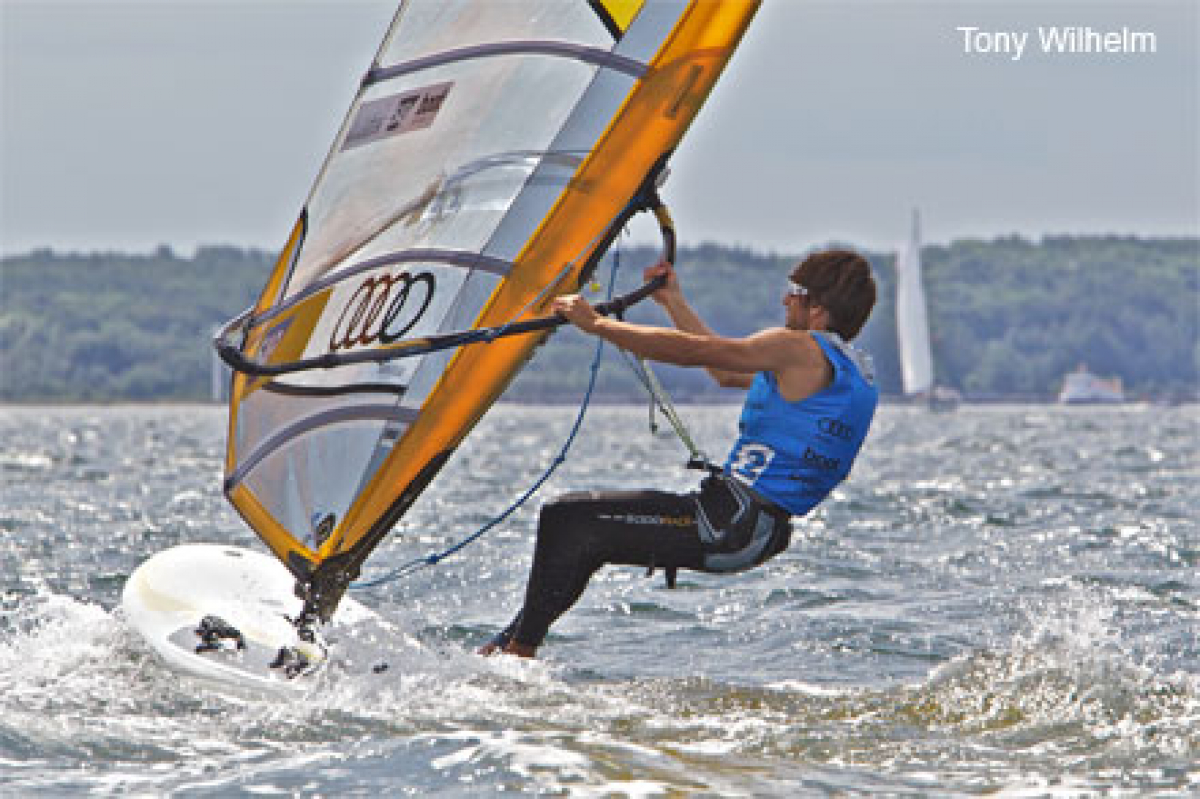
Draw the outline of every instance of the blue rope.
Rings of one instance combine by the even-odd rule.
[[[442,551],[414,559],[378,577],[351,582],[348,588],[356,590],[371,588],[393,581],[423,568],[434,566],[473,543],[489,531],[503,522],[534,495],[564,461],[581,427],[592,397],[600,366],[604,343],[603,339],[598,338],[590,370],[589,381],[573,425],[558,454],[543,473],[530,488],[502,512],[470,535]],[[606,299],[612,300],[620,258],[619,245],[614,249]]]

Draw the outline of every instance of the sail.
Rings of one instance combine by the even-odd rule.
[[[400,6],[365,77],[257,304],[227,328],[225,341],[237,336],[238,360],[278,369],[243,370],[232,381],[224,489],[231,503],[298,579],[301,589],[326,617],[363,560],[400,518],[528,358],[545,333],[496,338],[488,343],[445,349],[427,346],[409,357],[388,359],[408,347],[469,330],[504,326],[544,314],[554,296],[576,290],[634,208],[630,204],[661,167],[708,95],[758,6],[758,0],[409,0]]]
[[[897,287],[896,308],[897,334],[904,392],[908,395],[928,393],[933,385],[933,375],[930,336],[922,274],[920,233],[918,212],[914,209],[911,236],[906,248],[897,256]]]

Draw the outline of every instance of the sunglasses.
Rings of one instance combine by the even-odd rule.
[[[805,287],[793,281],[789,280],[786,292],[788,297],[809,297],[809,290]]]

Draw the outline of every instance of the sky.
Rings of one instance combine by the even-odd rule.
[[[766,0],[728,69],[676,155],[665,191],[684,245],[712,242],[786,254],[836,240],[876,250],[893,250],[906,239],[913,208],[920,208],[925,241],[1055,234],[1200,235],[1200,3],[1195,0]],[[396,5],[375,0],[147,0],[143,2],[0,0],[0,252],[11,254],[45,246],[61,251],[148,251],[163,243],[185,253],[200,244],[231,244],[275,250],[282,244]],[[1038,33],[1068,27],[1153,34],[1155,52],[1043,52]]]

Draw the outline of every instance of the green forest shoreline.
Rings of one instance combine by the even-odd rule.
[[[969,401],[1052,402],[1065,374],[1082,362],[1098,375],[1122,378],[1129,399],[1192,400],[1200,387],[1200,239],[1111,236],[1051,236],[1035,241],[1012,236],[928,246],[922,251],[938,383],[960,390]],[[174,404],[208,400],[214,395],[213,331],[252,303],[270,271],[274,256],[264,251],[226,246],[206,246],[183,258],[166,247],[142,256],[117,253],[65,254],[46,249],[0,259],[0,402],[26,405],[120,403]],[[737,336],[780,322],[780,298],[786,274],[800,255],[761,254],[745,248],[709,244],[680,249],[680,273],[690,300],[718,332]],[[570,405],[582,396],[594,344],[575,330],[563,329],[541,347],[504,396],[508,402]],[[880,287],[879,304],[858,343],[873,356],[881,390],[894,400],[900,389],[894,326],[894,255],[867,252]],[[700,371],[662,367],[659,374],[681,403],[737,402],[734,393],[714,388]],[[609,349],[594,399],[607,404],[645,401],[633,376]],[[638,284],[642,267],[658,258],[653,247],[625,247],[618,290]],[[630,311],[630,319],[658,323],[664,318],[650,302]],[[607,261],[597,275],[608,275]]]

